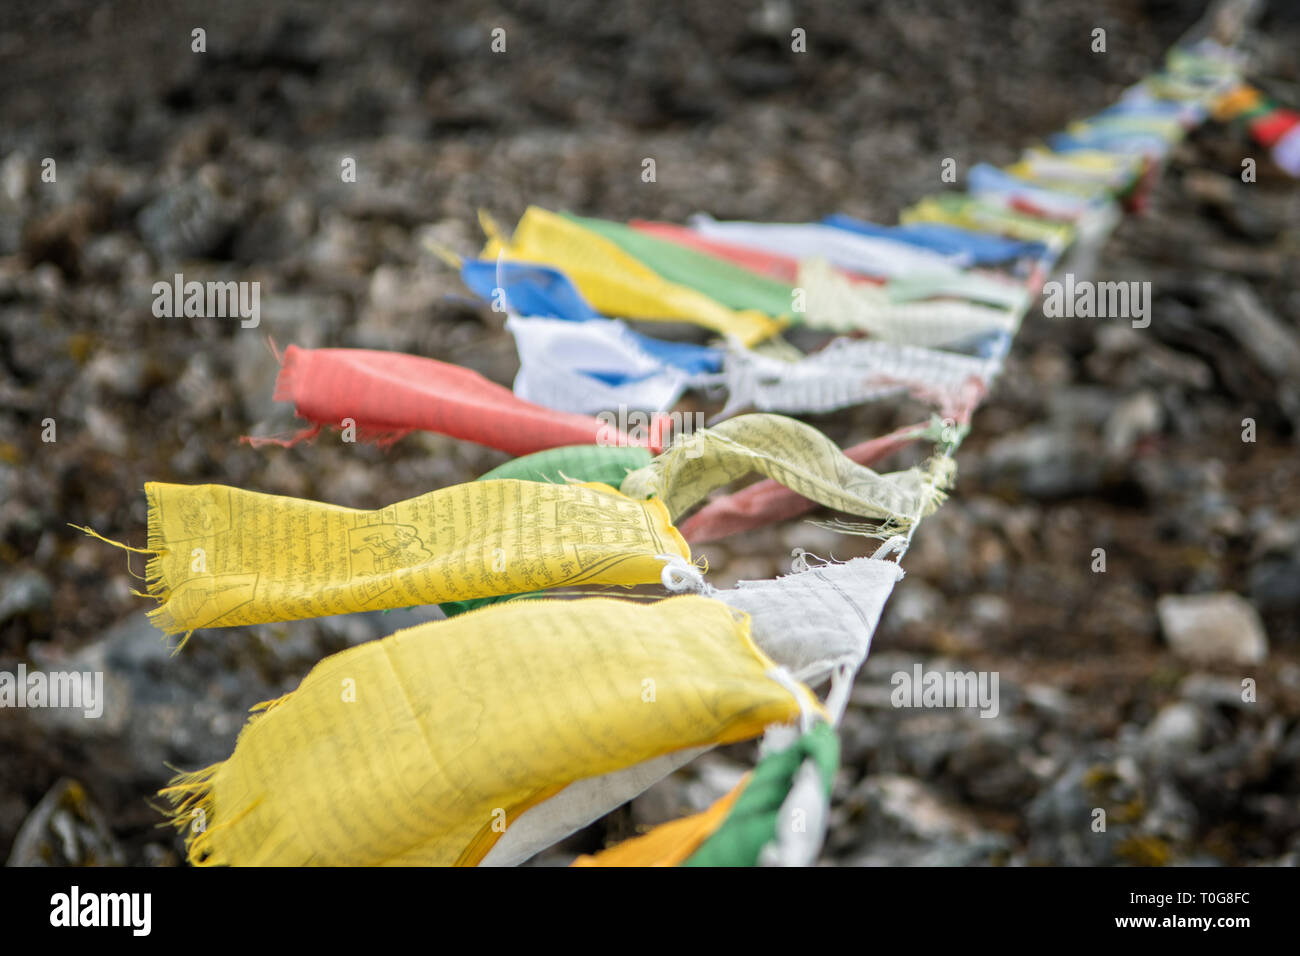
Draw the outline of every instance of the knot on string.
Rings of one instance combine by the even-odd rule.
[[[828,560],[811,553],[800,547],[794,547],[791,552],[792,561],[791,568],[792,573],[804,573],[815,567],[826,567],[840,563],[832,557]]]
[[[679,554],[663,554],[655,556],[660,560],[664,561],[665,565],[661,573],[661,581],[665,589],[672,593],[708,593],[711,589],[704,579],[702,571],[697,567],[685,561]]]

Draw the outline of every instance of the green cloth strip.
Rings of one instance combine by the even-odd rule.
[[[789,317],[793,310],[792,287],[750,271],[718,257],[644,233],[620,223],[564,213],[565,218],[602,236],[667,280],[690,287],[734,309],[753,309],[773,317]]]
[[[829,723],[819,722],[787,749],[766,755],[756,766],[749,783],[741,793],[724,822],[682,865],[694,867],[747,867],[757,865],[763,847],[774,839],[780,810],[793,785],[795,776],[806,758],[811,758],[819,770],[822,784],[828,797],[839,762],[840,749],[837,735]]]

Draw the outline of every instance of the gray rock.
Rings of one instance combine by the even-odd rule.
[[[1244,664],[1258,663],[1267,657],[1268,643],[1262,622],[1255,608],[1234,592],[1221,592],[1201,595],[1164,595],[1157,601],[1157,613],[1166,639],[1175,654],[1186,659],[1201,661],[1221,661]]]
[[[52,597],[52,588],[43,574],[33,569],[18,571],[0,578],[0,624],[16,616],[25,614],[48,607]]]
[[[1164,410],[1155,392],[1144,390],[1125,399],[1106,420],[1104,431],[1105,452],[1113,461],[1127,457],[1141,438],[1158,432],[1164,424]]]
[[[1179,687],[1180,697],[1201,707],[1209,707],[1224,706],[1242,709],[1260,706],[1258,703],[1248,703],[1243,700],[1243,688],[1239,679],[1206,674],[1192,674],[1185,679]]]
[[[861,840],[844,861],[850,866],[880,866],[901,865],[926,866],[974,865],[995,863],[1009,851],[1009,842],[1004,836],[984,829],[966,812],[948,802],[919,780],[895,774],[877,774],[863,778],[838,810],[860,817],[856,822]]]
[[[119,866],[124,864],[124,854],[108,828],[103,815],[80,783],[67,777],[56,783],[26,818],[15,839],[6,865],[18,867],[47,866]]]
[[[994,486],[1008,482],[1025,495],[1033,498],[1048,499],[1092,493],[1102,487],[1104,472],[1099,458],[1071,432],[1048,426],[1033,426],[997,440],[988,450],[983,465],[985,476]]]
[[[1144,756],[1155,762],[1168,763],[1179,761],[1194,753],[1200,748],[1204,731],[1200,710],[1190,703],[1180,702],[1164,706],[1142,735],[1140,746]]]

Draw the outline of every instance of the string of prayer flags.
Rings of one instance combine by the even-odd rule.
[[[632,498],[657,497],[675,519],[714,490],[754,471],[775,479],[802,496],[839,511],[885,522],[875,534],[893,534],[932,512],[942,501],[955,469],[951,459],[935,458],[925,467],[881,475],[852,461],[826,436],[813,427],[788,417],[766,414],[751,414],[729,419],[716,426],[677,436],[668,450],[652,460],[650,464],[629,474],[620,490]]]
[[[1183,126],[1176,121],[1145,117],[1110,117],[1072,123],[1063,133],[1053,134],[1047,138],[1048,145],[1059,153],[1082,149],[1097,150],[1121,154],[1140,154],[1156,159],[1163,158],[1183,135]]]
[[[1098,203],[1110,201],[1108,189],[1103,186],[1082,186],[1078,184],[1060,183],[1051,188],[1036,184],[986,163],[978,163],[968,171],[968,190],[973,195],[978,196],[988,193],[1008,195],[1045,211],[1053,218],[1071,220],[1076,219]]]
[[[559,412],[524,401],[512,392],[469,369],[431,359],[399,353],[357,349],[305,349],[290,345],[285,352],[273,395],[276,400],[293,401],[296,414],[314,425],[288,440],[266,437],[245,438],[256,447],[265,444],[290,445],[319,433],[323,427],[356,428],[358,437],[394,440],[414,430],[424,430],[491,447],[516,456],[559,446],[585,443],[624,444],[630,440],[610,424],[588,416]],[[644,440],[653,451],[661,447],[662,438],[657,425]]]
[[[912,303],[935,298],[956,299],[1011,310],[1023,310],[1029,297],[1024,281],[1010,280],[996,274],[977,271],[965,271],[948,274],[931,274],[895,277],[880,285],[869,285],[847,282],[843,273],[835,269],[833,274],[837,283],[853,288],[869,299],[894,304]],[[824,274],[827,266],[824,260],[808,260],[801,267],[801,277],[806,279],[810,267]]]
[[[1005,168],[1007,172],[1018,177],[1048,185],[1060,183],[1089,183],[1105,187],[1115,194],[1120,194],[1129,189],[1141,175],[1145,164],[1140,157],[1123,156],[1097,151],[1082,150],[1070,153],[1058,153],[1039,147],[1026,150],[1020,160]]]
[[[687,321],[752,345],[779,332],[784,323],[755,310],[734,310],[695,289],[668,281],[609,240],[571,220],[534,206],[527,209],[510,239],[497,234],[494,225],[485,220],[490,237],[480,259],[503,258],[550,265],[564,272],[591,305],[603,315],[630,319]]]
[[[689,559],[689,548],[673,526],[662,502],[633,500],[603,484],[551,484],[514,480],[492,480],[453,485],[372,512],[218,485],[147,484],[149,561],[146,572],[150,595],[160,601],[149,617],[166,633],[278,621],[511,594],[582,584],[633,585],[660,581],[663,554]]]
[[[369,512],[215,486],[149,485],[149,581],[158,626],[175,631],[443,601],[448,617],[325,658],[291,694],[257,707],[228,760],[177,779],[165,790],[192,863],[274,865],[515,865],[606,813],[714,746],[762,736],[758,766],[711,808],[579,861],[575,865],[811,865],[820,851],[840,749],[834,728],[901,566],[875,557],[827,563],[797,551],[791,575],[716,590],[689,566],[689,541],[710,541],[826,506],[876,523],[836,529],[890,539],[879,552],[903,550],[917,522],[943,501],[973,409],[996,376],[1033,292],[1070,243],[1084,257],[1117,223],[1120,197],[1132,204],[1145,194],[1173,145],[1211,110],[1244,121],[1286,169],[1300,166],[1294,118],[1241,88],[1234,51],[1206,40],[1171,50],[1165,70],[1126,90],[1119,101],[1005,167],[974,166],[967,193],[928,197],[904,212],[897,228],[836,216],[811,224],[605,222],[530,208],[508,240],[485,220],[490,239],[480,259],[456,263],[467,286],[507,315],[522,358],[514,393],[456,366],[392,353],[289,348],[276,390],[319,428],[351,422],[367,435],[398,435],[419,427],[523,455],[480,478]],[[816,428],[778,414],[748,414],[662,443],[662,417],[640,434],[586,414],[614,406],[666,409],[685,386],[726,384],[729,404],[817,413],[904,392],[939,411],[930,420],[842,450]],[[555,601],[533,593],[574,584],[623,585],[658,582],[679,595],[648,604],[599,598]],[[728,338],[727,350],[661,341],[627,328],[622,319],[687,320]],[[778,336],[786,315],[811,327],[871,333],[804,356]],[[879,475],[872,466],[920,440],[939,446],[925,465]],[[712,492],[755,472],[766,479],[706,502]],[[966,269],[1001,264],[1021,280]],[[807,688],[832,680],[825,707]],[[705,502],[678,530],[672,522]]]
[[[1187,129],[1196,125],[1206,117],[1206,107],[1199,97],[1195,99],[1170,99],[1160,95],[1147,80],[1143,80],[1127,88],[1116,102],[1100,111],[1096,116],[1146,115],[1175,120]]]
[[[924,222],[937,222],[983,232],[989,232],[1031,241],[1039,241],[1059,250],[1067,246],[1074,236],[1074,228],[1068,223],[1051,221],[1009,210],[1004,206],[967,195],[943,194],[926,197],[901,212],[900,221],[905,224]]]
[[[191,863],[245,865],[475,865],[520,815],[580,780],[607,774],[672,752],[745,740],[821,707],[805,687],[773,678],[774,665],[750,640],[745,616],[710,598],[686,595],[647,605],[601,598],[503,604],[453,619],[420,625],[330,656],[315,666],[293,693],[258,707],[228,760],[178,778],[162,793],[174,804],[173,822],[186,832]],[[201,832],[191,826],[196,809],[206,818]]]
[[[1243,121],[1252,139],[1261,146],[1271,149],[1271,154],[1277,165],[1293,177],[1300,177],[1300,113],[1281,107],[1252,85],[1241,83],[1216,98],[1212,106],[1213,116],[1221,122]]]
[[[711,500],[678,527],[688,543],[697,544],[719,540],[734,534],[797,517],[815,509],[818,504],[773,479],[764,479],[736,492]],[[863,442],[844,450],[844,455],[861,466],[871,467],[892,454],[910,445],[925,433],[925,426],[916,425],[903,428],[884,436]]]

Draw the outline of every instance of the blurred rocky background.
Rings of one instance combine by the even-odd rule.
[[[434,436],[412,435],[387,451],[326,438],[291,449],[250,449],[239,436],[290,431],[291,410],[270,401],[276,364],[268,343],[401,349],[466,365],[508,384],[517,368],[511,338],[422,242],[475,251],[479,207],[508,223],[530,203],[608,217],[679,220],[702,209],[727,218],[809,221],[836,210],[884,221],[940,183],[940,160],[1010,162],[1025,145],[1106,104],[1148,71],[1203,10],[1195,0],[829,3],[380,2],[351,5],[6,0],[0,25],[0,667],[103,670],[108,702],[99,721],[48,710],[0,710],[0,857],[14,863],[177,864],[181,846],[151,804],[174,767],[191,770],[228,756],[249,706],[290,690],[321,656],[438,615],[436,608],[201,632],[174,658],[144,616],[143,561],[72,531],[71,522],[144,546],[144,481],[218,482],[367,509],[480,475],[504,456]],[[1096,278],[1152,282],[1152,325],[1031,316],[958,458],[960,477],[950,502],[920,527],[844,721],[844,759],[824,860],[844,864],[1294,864],[1300,855],[1300,190],[1236,129],[1210,124],[1178,149],[1147,214],[1127,219],[1105,249]],[[536,861],[554,864],[712,802],[753,762],[750,744],[710,754]],[[793,547],[844,560],[871,545],[795,521],[704,548],[715,584],[787,572]],[[151,284],[179,271],[187,278],[261,281],[262,322],[153,317]],[[1001,713],[893,708],[890,676],[919,662],[927,669],[998,671]],[[1255,80],[1284,104],[1300,107],[1300,19],[1293,5],[1274,2],[1254,36]],[[924,416],[892,404],[812,420],[845,445]],[[1244,156],[1258,159],[1258,183],[1239,180]],[[790,54],[792,28],[807,30],[807,54]],[[1107,29],[1108,53],[1090,52],[1091,30]],[[641,182],[642,158],[656,159],[657,183]],[[357,182],[340,181],[342,158],[356,159]],[[207,53],[191,52],[192,29],[206,30]],[[57,182],[41,181],[43,158],[56,159]],[[490,52],[495,27],[506,30],[506,53]],[[1092,832],[1093,809],[1107,810],[1107,832]]]

